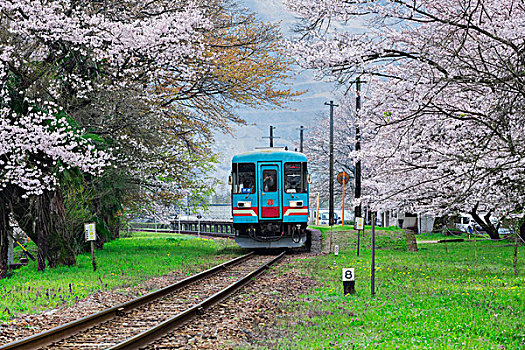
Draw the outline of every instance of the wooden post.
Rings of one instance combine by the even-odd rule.
[[[372,247],[371,266],[371,294],[375,296],[375,212],[373,212],[372,215]]]
[[[477,261],[477,234],[475,231],[474,236],[475,250],[474,254],[475,252],[474,256],[475,254],[474,258],[475,256],[475,261]]]
[[[90,241],[91,249],[92,261],[93,271],[96,271],[96,265],[94,249],[94,243],[95,243],[94,241]]]
[[[349,281],[347,282],[343,282],[344,291],[344,295],[353,294],[355,294],[355,281]]]
[[[360,230],[357,230],[357,255],[359,258],[360,244]]]
[[[317,197],[316,214],[316,224],[318,227],[319,223],[319,210],[320,202],[319,193],[317,193]]]
[[[90,242],[92,261],[93,271],[96,271],[95,251],[94,246],[96,239],[96,224],[94,223],[87,223],[83,226],[85,227],[85,239]]]
[[[364,233],[364,227],[365,227],[363,218],[355,216],[354,219],[354,227],[357,231],[357,239],[358,237],[357,246],[357,256],[359,256],[360,244],[360,232],[362,229]]]
[[[342,183],[342,226],[343,228],[345,223],[344,219],[345,203],[345,179],[343,176]]]
[[[330,226],[330,238],[329,249],[329,253],[333,252],[332,251],[332,247],[333,233],[333,226]]]
[[[14,254],[13,250],[14,240],[11,235],[12,234],[8,234],[7,240],[8,246],[7,260],[8,268],[14,261]],[[8,229],[9,231],[9,228]]]
[[[514,269],[514,275],[517,276],[518,276],[517,264],[518,248],[518,240],[519,228],[515,230],[514,255],[513,265]]]

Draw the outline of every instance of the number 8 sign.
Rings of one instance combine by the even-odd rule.
[[[343,268],[342,271],[342,281],[344,282],[351,281],[355,281],[354,268]]]

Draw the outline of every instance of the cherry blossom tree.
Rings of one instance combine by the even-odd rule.
[[[363,109],[358,118],[363,131],[365,154],[353,156],[364,158],[367,177],[365,183],[367,195],[362,198],[375,208],[402,206],[410,210],[442,213],[454,210],[495,213],[503,215],[522,210],[524,201],[525,161],[524,137],[525,117],[524,113],[525,7],[522,1],[513,2],[448,0],[444,1],[318,1],[289,1],[288,6],[305,20],[303,40],[290,44],[302,66],[316,69],[346,85],[350,84],[357,75],[366,77],[368,89]],[[498,237],[487,216],[484,223],[492,237]]]
[[[104,231],[117,222],[124,206],[139,207],[142,202],[178,200],[187,193],[207,195],[213,183],[205,179],[215,158],[209,147],[213,130],[229,131],[230,122],[243,123],[234,111],[241,104],[254,106],[262,103],[279,106],[295,95],[290,91],[276,88],[288,75],[287,61],[282,56],[277,27],[256,21],[253,15],[245,13],[229,0],[207,2],[199,0],[157,0],[142,2],[133,0],[96,2],[85,0],[7,0],[0,3],[0,132],[4,138],[0,143],[0,163],[3,167],[0,177],[0,194],[3,218],[7,218],[11,210],[19,223],[39,246],[39,270],[44,268],[46,259],[52,267],[60,251],[69,251],[61,263],[74,264],[74,248],[56,246],[61,242],[70,240],[65,218],[71,210],[65,204],[89,198],[79,212],[91,211],[96,222]],[[0,218],[0,251],[1,271],[5,271],[4,240],[9,221]]]
[[[57,175],[69,167],[75,167],[84,172],[98,175],[111,157],[105,152],[98,150],[96,146],[115,138],[115,133],[102,132],[94,126],[104,124],[112,126],[111,119],[116,113],[106,113],[107,103],[120,95],[132,96],[142,105],[147,105],[152,98],[147,85],[172,73],[175,66],[180,77],[187,78],[197,74],[195,67],[183,63],[189,60],[205,59],[199,43],[203,37],[202,32],[211,26],[197,4],[192,2],[179,3],[155,1],[144,4],[132,1],[95,3],[90,1],[24,1],[4,1],[0,4],[2,44],[2,101],[1,130],[5,135],[0,152],[4,167],[2,175],[3,198],[20,208],[29,203],[35,210],[32,220],[37,224],[34,239],[39,247],[39,269],[43,269],[46,258],[52,264],[47,247],[52,241],[49,235],[64,210],[57,187]],[[95,137],[85,137],[84,127]],[[135,95],[124,90],[128,88],[135,88]],[[122,160],[113,157],[115,165]],[[138,90],[139,83],[142,83],[142,91]]]

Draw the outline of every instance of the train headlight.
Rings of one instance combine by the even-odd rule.
[[[237,205],[238,208],[251,208],[251,202],[249,201],[245,201],[243,202],[238,202]]]
[[[290,207],[303,207],[303,201],[290,201]]]

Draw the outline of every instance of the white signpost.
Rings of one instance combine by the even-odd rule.
[[[90,224],[85,224],[85,237],[86,241],[96,241],[96,224],[94,223],[88,223]]]
[[[342,271],[342,278],[344,289],[344,294],[345,296],[349,294],[355,294],[355,275],[354,268],[343,268]]]
[[[355,220],[355,229],[358,230],[364,230],[364,218],[362,217],[356,217]]]
[[[91,248],[92,259],[93,271],[96,271],[96,265],[94,251],[94,243],[96,240],[96,224],[94,223],[86,223],[85,226],[85,235],[86,241],[90,242]]]
[[[355,281],[355,279],[354,268],[343,268],[342,271],[342,280],[343,282],[348,281]]]

